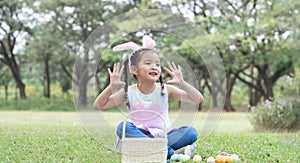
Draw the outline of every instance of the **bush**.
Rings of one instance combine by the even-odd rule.
[[[8,90],[8,99],[5,98],[4,93],[0,92],[0,111],[3,110],[25,110],[46,111],[73,111],[77,110],[75,108],[72,94],[68,93],[63,93],[60,88],[58,84],[55,84],[51,85],[51,98],[49,99],[44,97],[43,94],[43,87],[37,84],[33,85],[30,83],[26,85],[26,89],[27,99],[22,99],[15,96],[18,96],[18,90],[12,85],[11,84]],[[1,92],[1,87],[0,90]]]
[[[281,92],[279,96],[273,101],[265,100],[265,102],[255,107],[251,107],[251,122],[256,130],[260,131],[283,132],[296,132],[300,130],[300,99],[299,97],[300,93],[299,89],[299,85],[297,85],[297,78],[292,78],[288,75],[285,85],[281,87]]]
[[[20,99],[16,100],[11,100],[13,99],[1,101],[0,104],[0,110],[26,110],[45,111],[75,111],[75,107],[72,98],[58,99],[50,99],[39,97],[41,98],[32,99],[34,98],[29,98],[25,100]]]

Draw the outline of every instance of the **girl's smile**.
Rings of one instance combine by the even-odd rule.
[[[153,76],[157,76],[159,74],[156,72],[150,72],[149,75]]]

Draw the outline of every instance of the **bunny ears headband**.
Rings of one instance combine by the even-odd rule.
[[[139,50],[143,48],[153,49],[154,48],[156,44],[154,40],[149,36],[148,35],[144,35],[142,40],[143,46],[141,47],[135,43],[133,42],[129,42],[118,45],[113,48],[113,51],[121,51],[128,50],[130,49],[134,51],[134,52]]]
[[[149,49],[153,49],[155,47],[156,43],[150,36],[146,35],[144,35],[142,40],[143,46],[141,47],[135,43],[133,42],[129,42],[118,45],[113,48],[113,51],[122,51],[131,49],[132,50],[135,52],[144,48]],[[129,54],[128,65],[130,67],[131,65],[131,59],[130,59],[132,55],[133,54]],[[130,68],[129,69],[130,74],[131,73],[132,73]]]

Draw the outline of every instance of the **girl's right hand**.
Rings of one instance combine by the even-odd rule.
[[[116,87],[121,85],[125,85],[125,82],[121,81],[121,77],[123,73],[124,67],[124,65],[122,65],[121,69],[120,67],[120,63],[114,63],[113,71],[111,73],[111,71],[108,67],[108,71],[110,76],[110,83],[112,87]]]

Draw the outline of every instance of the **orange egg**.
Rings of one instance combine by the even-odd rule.
[[[225,159],[225,163],[232,163],[233,161],[232,157],[230,156],[226,156]]]

